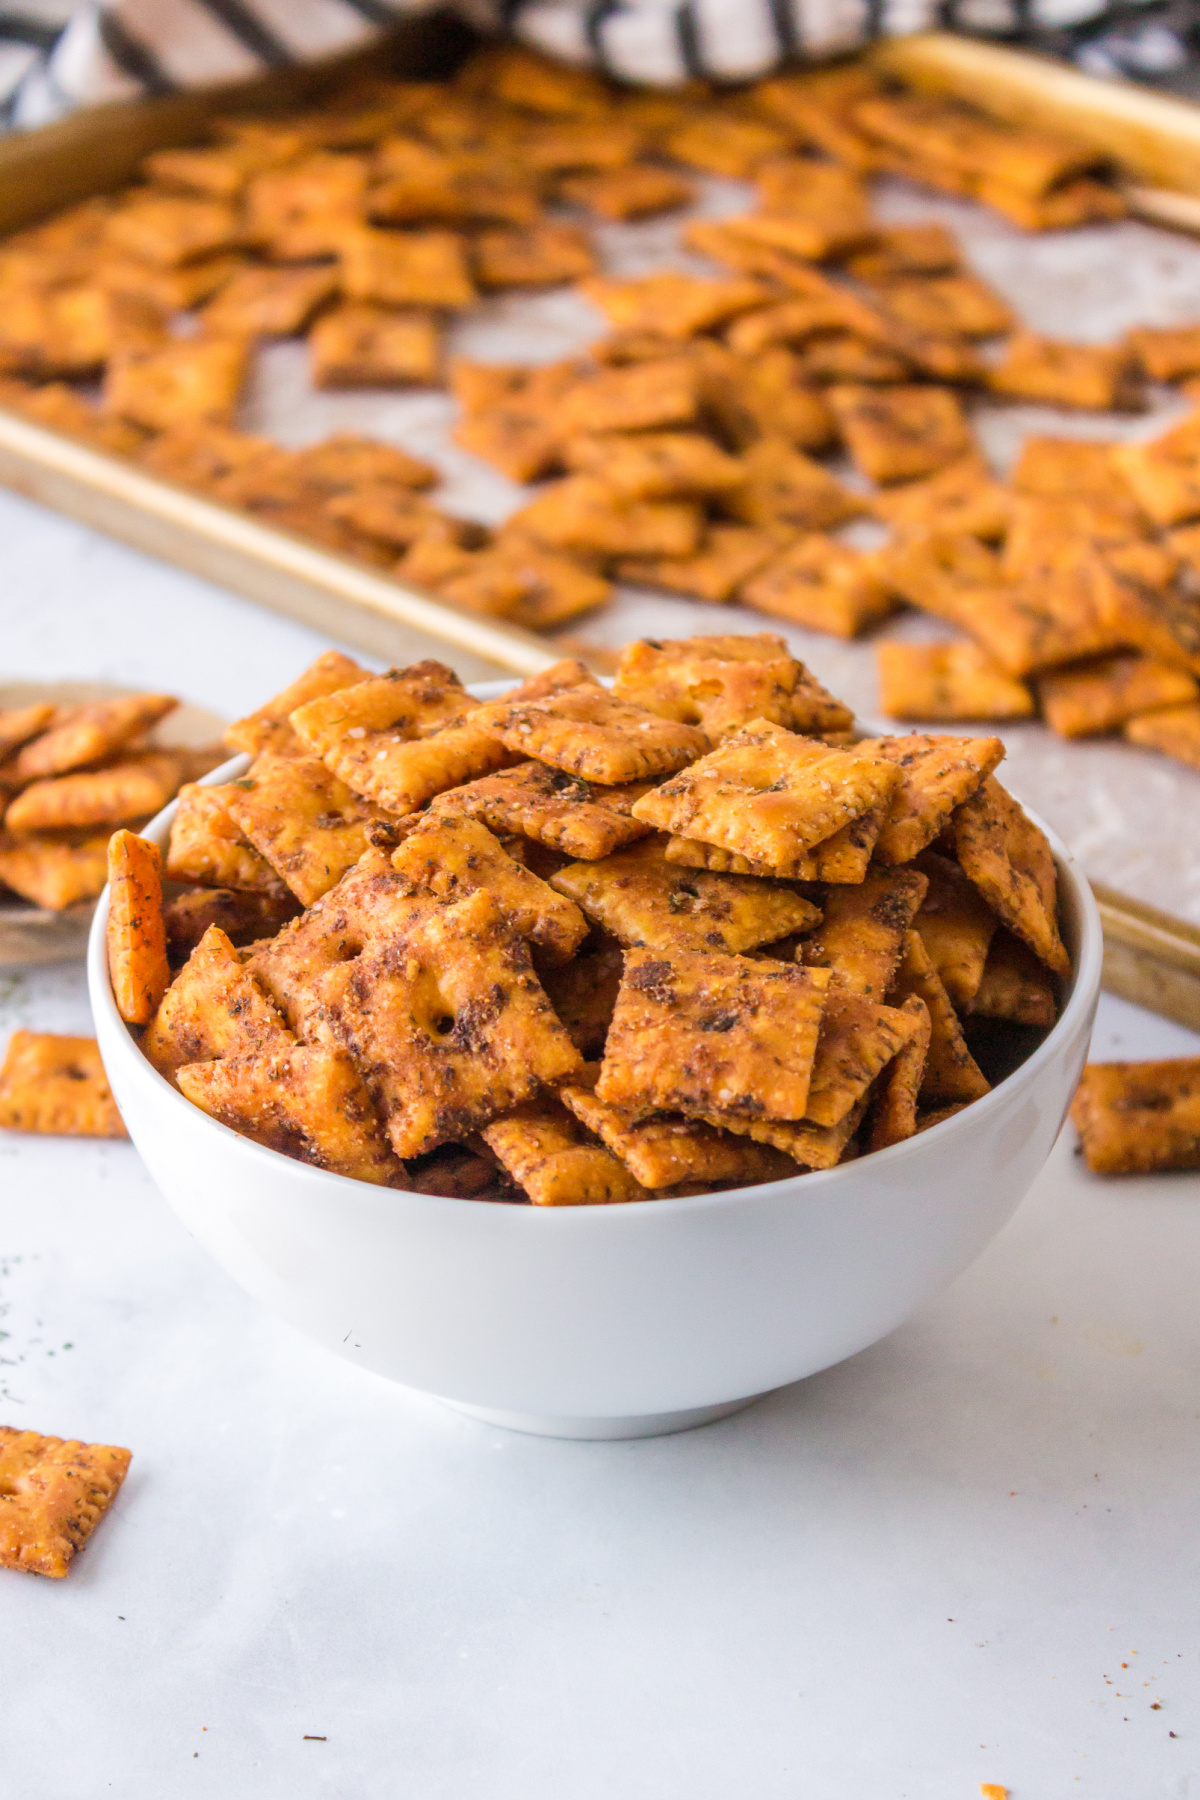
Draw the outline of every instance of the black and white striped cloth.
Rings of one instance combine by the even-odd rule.
[[[1200,12],[1200,0],[935,0],[457,0],[456,10],[478,28],[509,31],[521,40],[572,63],[597,65],[624,79],[664,85],[702,74],[723,82],[755,78],[790,57],[826,57],[870,39],[941,26],[1027,41],[1066,53],[1097,74],[1170,75],[1186,63]],[[27,0],[13,11],[0,10],[0,129],[37,127],[84,105],[247,78],[274,66],[329,57],[363,46],[405,14],[436,10],[442,0],[85,0]]]

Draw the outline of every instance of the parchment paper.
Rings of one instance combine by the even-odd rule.
[[[876,213],[886,224],[940,219],[957,233],[977,271],[1013,303],[1031,329],[1079,341],[1107,341],[1135,324],[1167,325],[1200,319],[1200,242],[1134,221],[1030,237],[984,209],[890,180],[876,188]],[[1067,744],[1039,724],[994,727],[1009,746],[1003,778],[1060,833],[1090,874],[1148,902],[1200,923],[1200,773],[1112,738]],[[305,345],[283,342],[261,355],[244,416],[245,427],[297,446],[339,430],[359,430],[398,443],[435,463],[445,478],[437,500],[451,511],[497,524],[521,503],[528,493],[449,441],[456,404],[442,391],[317,393],[309,384]],[[607,327],[591,303],[567,289],[541,295],[517,294],[488,301],[452,329],[450,352],[490,361],[548,361],[582,349]],[[983,448],[999,472],[1006,472],[1025,435],[1054,434],[1096,439],[1153,437],[1187,407],[1175,394],[1158,389],[1147,412],[1134,415],[1075,413],[1041,406],[974,404],[973,417]],[[633,636],[763,628],[762,616],[740,608],[711,606],[625,588],[607,610],[582,621],[576,631],[592,645],[617,647]],[[770,620],[822,680],[869,722],[878,716],[873,640],[851,644]],[[596,236],[607,271],[634,276],[669,265],[713,274],[714,266],[679,247],[681,215],[637,225],[599,227]],[[743,183],[707,181],[693,216],[717,217],[749,208],[754,195]],[[877,635],[922,639],[952,636],[952,627],[926,616],[906,612]],[[857,525],[848,534],[866,548],[876,527]]]

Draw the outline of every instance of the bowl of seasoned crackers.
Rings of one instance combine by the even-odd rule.
[[[186,1227],[251,1296],[343,1357],[496,1423],[570,1437],[644,1436],[707,1422],[857,1352],[892,1330],[974,1258],[1016,1208],[1050,1152],[1081,1074],[1099,986],[1102,938],[1093,898],[1069,855],[999,784],[1000,740],[932,735],[868,736],[776,636],[764,634],[628,644],[610,688],[569,660],[517,686],[469,690],[436,661],[374,675],[332,651],[225,737],[237,755],[137,831],[116,832],[89,947],[89,979],[103,1064],[132,1139]]]

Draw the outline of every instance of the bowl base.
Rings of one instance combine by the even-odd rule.
[[[609,1417],[584,1416],[580,1417],[528,1414],[481,1407],[446,1399],[442,1403],[484,1422],[525,1433],[568,1439],[591,1440],[613,1440],[651,1437],[689,1430],[723,1419],[750,1406],[765,1396],[756,1394],[729,1402],[665,1413]]]

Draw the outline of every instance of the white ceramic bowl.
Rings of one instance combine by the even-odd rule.
[[[105,959],[106,892],[98,906],[87,953],[92,1006],[102,1057],[130,1135],[167,1200],[199,1243],[256,1300],[346,1359],[496,1423],[557,1436],[600,1437],[651,1435],[707,1422],[859,1351],[891,1331],[970,1263],[1012,1214],[1050,1153],[1083,1066],[1099,989],[1103,938],[1088,883],[1053,834],[1065,928],[1074,970],[1061,1019],[1030,1058],[980,1102],[916,1137],[843,1166],[741,1191],[602,1207],[544,1209],[387,1190],[313,1169],[246,1140],[193,1107],[147,1063],[114,1007]],[[165,843],[173,805],[144,834]],[[243,772],[240,757],[207,778],[219,782]]]

